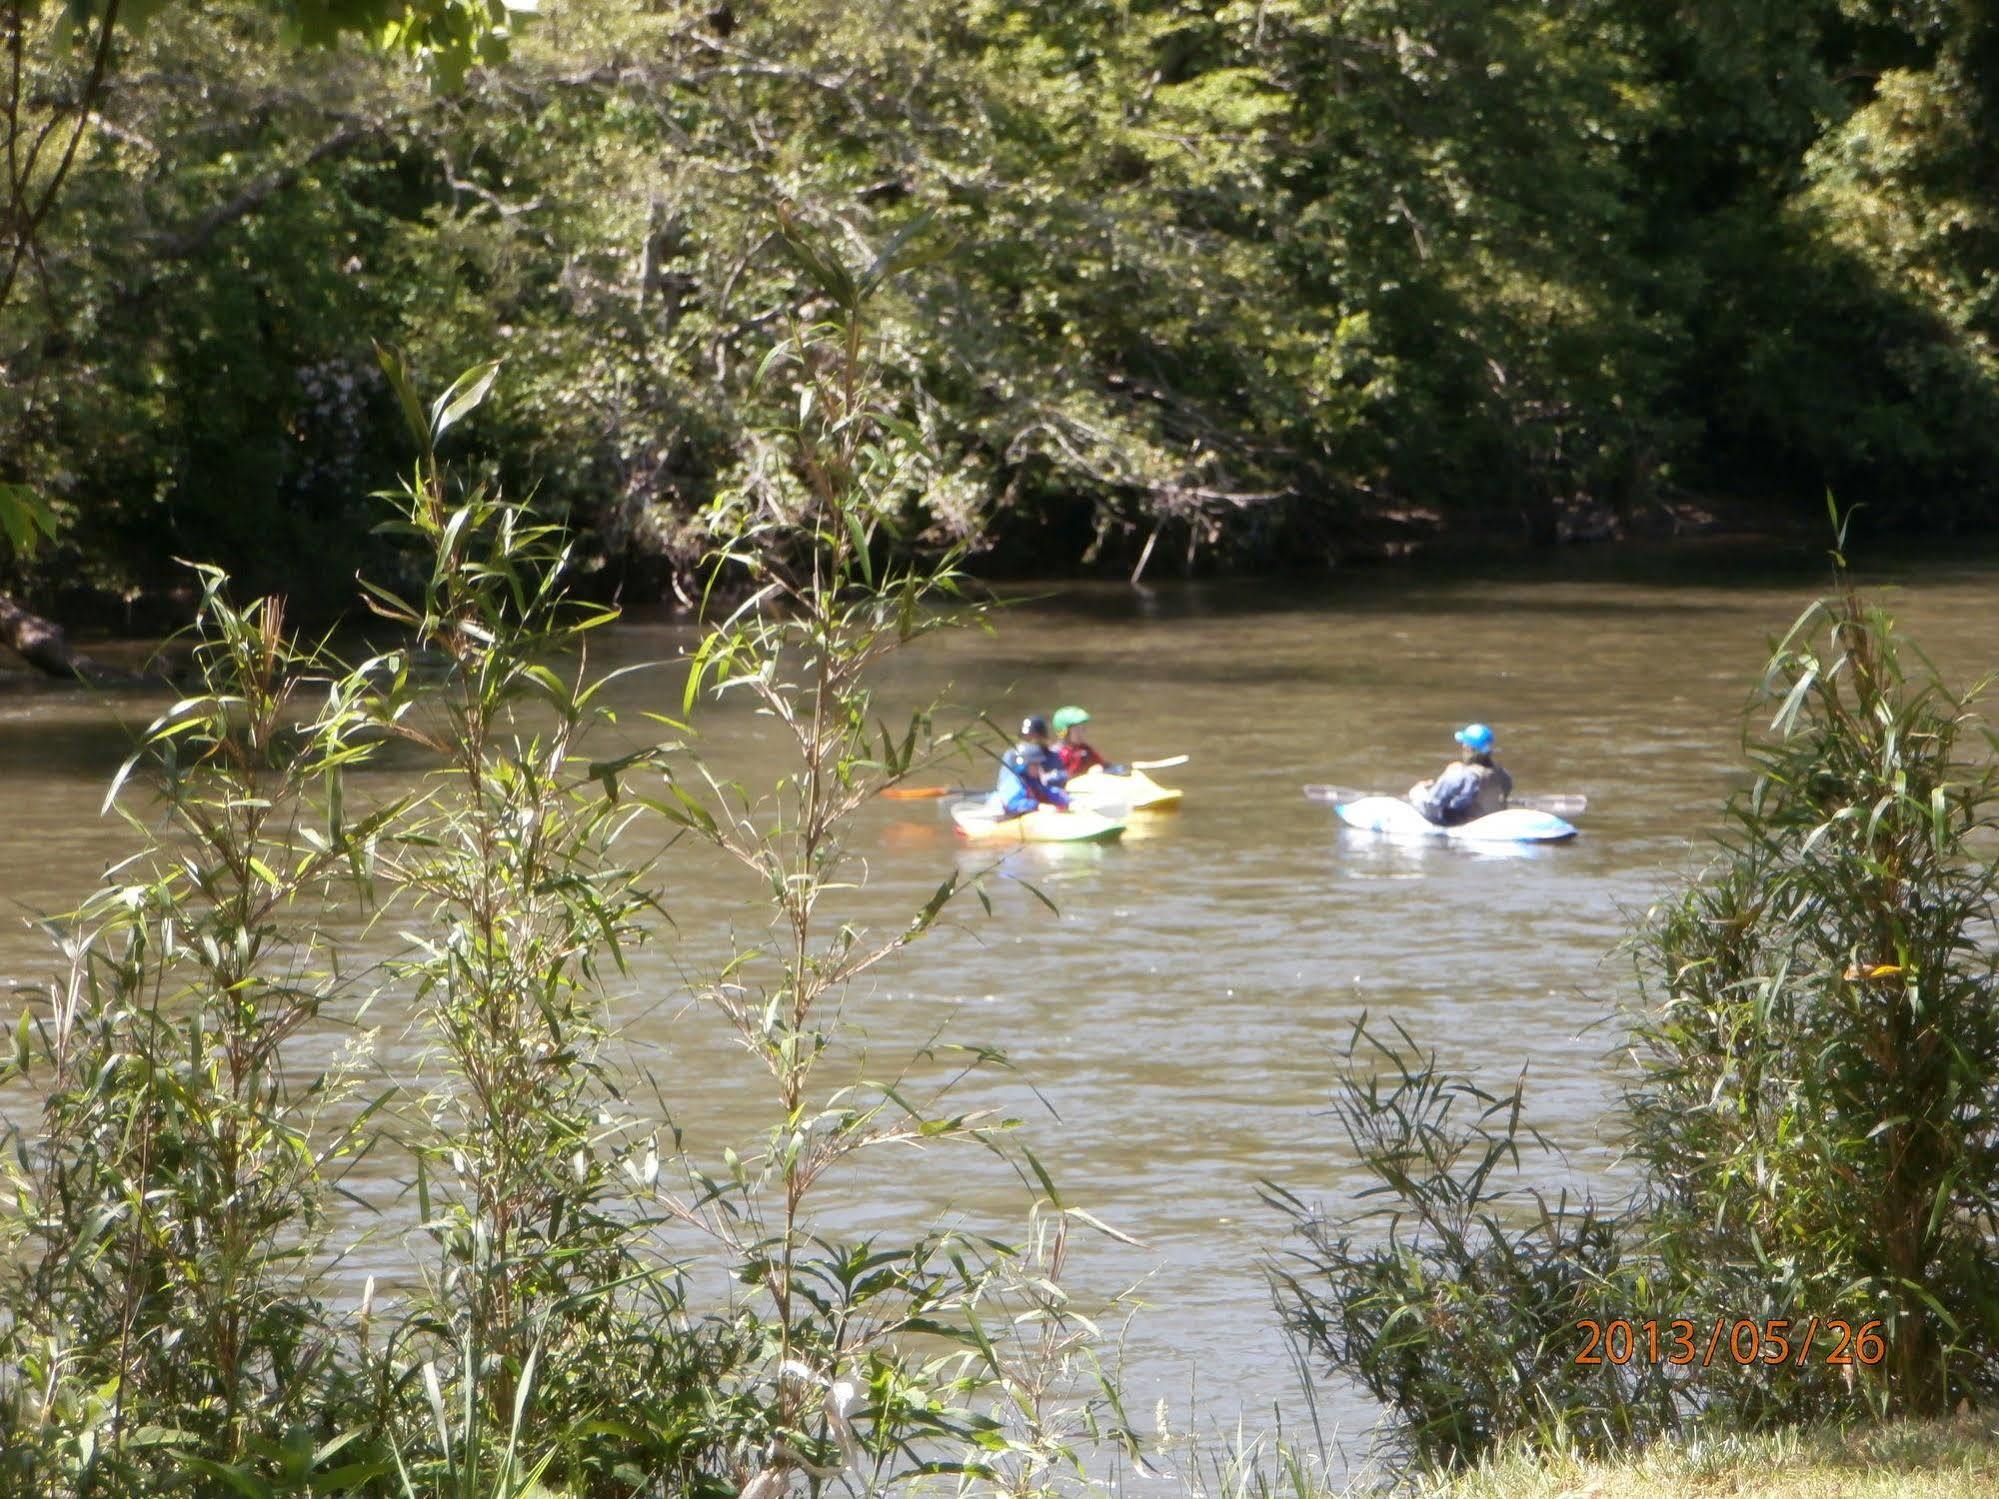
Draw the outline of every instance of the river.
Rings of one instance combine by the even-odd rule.
[[[1324,1106],[1345,1034],[1362,1010],[1398,1020],[1445,1059],[1500,1085],[1527,1069],[1530,1117],[1566,1148],[1579,1175],[1604,1169],[1598,1120],[1610,1096],[1602,1015],[1631,985],[1617,948],[1634,915],[1699,858],[1698,840],[1741,775],[1740,718],[1771,637],[1786,630],[1819,581],[1809,573],[1773,578],[1691,554],[1669,559],[1645,582],[1589,561],[1485,578],[1386,573],[1307,586],[1058,587],[1004,611],[995,636],[966,632],[929,641],[897,665],[885,695],[905,703],[934,690],[1005,721],[1074,701],[1092,709],[1096,742],[1115,758],[1194,757],[1159,779],[1185,788],[1185,810],[1116,847],[1022,850],[991,869],[992,916],[970,903],[850,1003],[875,1071],[947,1022],[951,1038],[1004,1046],[1019,1072],[970,1082],[965,1100],[1011,1111],[1065,1193],[1144,1245],[1080,1244],[1074,1274],[1085,1298],[1139,1279],[1144,1307],[1125,1325],[1121,1366],[1132,1413],[1148,1429],[1161,1401],[1175,1429],[1304,1423],[1298,1380],[1273,1316],[1260,1265],[1284,1248],[1281,1221],[1256,1196],[1264,1178],[1339,1209],[1357,1178]],[[18,914],[66,908],[130,843],[129,829],[98,811],[105,783],[157,699],[35,687],[0,698],[0,883]],[[660,867],[677,934],[647,950],[613,1002],[630,1065],[651,1072],[708,1160],[757,1117],[758,1075],[719,1022],[688,1003],[683,971],[715,959],[729,923],[754,920],[741,887],[676,849]],[[1592,800],[1575,843],[1508,854],[1387,845],[1337,830],[1329,811],[1300,797],[1308,780],[1400,789],[1447,758],[1454,726],[1490,721],[1520,791],[1586,791]],[[894,1229],[939,1211],[996,1230],[1019,1222],[1020,1189],[988,1168],[958,1171],[935,1156],[900,1158],[834,1204],[834,1223]],[[949,873],[996,864],[958,849],[934,803],[875,804],[855,833],[868,881],[857,907],[896,925]],[[1881,579],[1908,630],[1953,672],[1999,663],[1998,568],[1928,564],[1910,579]],[[761,721],[734,707],[704,715],[707,754],[751,783],[776,773],[776,742]],[[615,629],[600,664],[671,658],[692,638],[681,624],[635,620]],[[0,932],[0,974],[23,983],[48,972],[42,937],[23,920]],[[1363,1400],[1325,1383],[1318,1414],[1350,1444],[1371,1419]],[[678,705],[665,677],[627,682],[623,706]],[[388,1005],[376,1014],[391,1071],[412,1045]],[[391,1236],[354,1261],[393,1274],[399,1249]]]

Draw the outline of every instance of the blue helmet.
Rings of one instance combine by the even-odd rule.
[[[1483,723],[1472,723],[1455,732],[1454,736],[1457,742],[1476,753],[1483,754],[1491,752],[1496,740],[1496,735],[1491,727]]]

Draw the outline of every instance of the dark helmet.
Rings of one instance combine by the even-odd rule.
[[[1020,737],[1028,739],[1049,737],[1049,727],[1046,719],[1039,715],[1028,715],[1022,722],[1020,729]]]

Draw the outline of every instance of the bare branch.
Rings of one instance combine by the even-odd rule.
[[[354,122],[341,127],[295,163],[258,178],[229,199],[208,211],[192,224],[180,230],[160,236],[157,253],[164,259],[183,259],[200,252],[223,229],[257,211],[268,199],[296,184],[311,167],[354,146],[377,132],[373,124]]]
[[[94,114],[94,102],[102,91],[121,0],[108,0],[93,54],[91,67],[76,105],[77,117],[62,157],[50,177],[36,206],[30,211],[25,208],[26,188],[44,143],[63,115],[59,109],[54,112],[16,172],[12,159],[14,119],[10,117],[10,176],[8,208],[9,230],[13,241],[6,271],[0,278],[0,307],[7,305],[20,269],[74,161],[80,141]],[[16,69],[19,64],[18,43],[19,11],[15,20]]]

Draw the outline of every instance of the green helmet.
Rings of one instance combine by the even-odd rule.
[[[1089,722],[1090,714],[1079,706],[1065,706],[1056,710],[1052,721],[1055,732],[1062,733],[1073,727]]]

